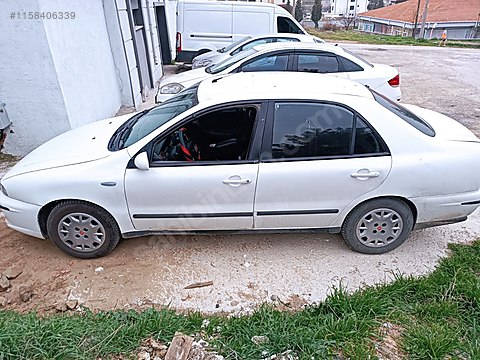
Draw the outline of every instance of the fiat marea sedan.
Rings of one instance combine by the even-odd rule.
[[[341,234],[351,249],[368,254],[385,253],[400,246],[414,229],[465,220],[480,204],[480,140],[464,126],[439,113],[414,106],[401,105],[353,81],[327,76],[322,87],[317,86],[306,73],[267,73],[225,75],[208,79],[154,108],[133,115],[101,121],[75,129],[57,137],[36,149],[10,170],[1,181],[0,205],[11,228],[38,238],[48,238],[65,253],[81,258],[101,257],[112,251],[121,239],[147,235],[208,232],[245,232],[299,230],[318,230]],[[293,88],[299,82],[303,87]]]

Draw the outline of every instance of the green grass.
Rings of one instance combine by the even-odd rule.
[[[292,349],[301,359],[314,359],[334,358],[340,354],[345,358],[356,359],[376,358],[375,344],[380,342],[380,328],[386,321],[402,329],[398,345],[409,359],[480,359],[480,240],[469,246],[451,245],[452,255],[442,261],[437,269],[430,275],[418,278],[397,276],[395,281],[388,285],[371,287],[349,294],[340,286],[321,304],[295,313],[278,311],[268,306],[263,306],[251,316],[233,317],[211,316],[207,327],[202,328],[203,317],[198,314],[181,315],[167,309],[159,310],[152,309],[139,313],[132,311],[117,311],[94,313],[86,310],[84,314],[69,315],[65,314],[40,317],[34,313],[20,314],[9,311],[0,311],[0,359],[89,359],[110,354],[131,354],[145,338],[152,337],[166,343],[179,331],[206,339],[228,359],[262,359],[262,351],[271,355]],[[260,345],[254,344],[250,339],[255,335],[267,336],[269,341]]]
[[[352,30],[323,31],[312,28],[307,28],[307,32],[311,34],[319,37],[327,41],[336,41],[343,42],[341,41],[355,42],[369,44],[392,45],[405,45],[428,46],[438,46],[438,40],[434,39],[430,40],[422,39],[415,39],[411,37],[407,37],[387,35],[370,34]],[[480,48],[480,40],[473,41],[469,41],[447,40],[447,47],[457,47],[476,48]]]

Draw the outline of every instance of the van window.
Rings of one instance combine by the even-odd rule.
[[[277,29],[278,33],[289,33],[300,34],[304,34],[304,31],[303,31],[290,19],[286,17],[278,16],[277,21]]]

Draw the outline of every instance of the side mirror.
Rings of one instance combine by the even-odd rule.
[[[142,152],[135,157],[134,163],[136,167],[140,170],[149,170],[149,161],[148,157],[147,152]]]

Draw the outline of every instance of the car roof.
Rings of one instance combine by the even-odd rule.
[[[344,54],[345,52],[340,46],[328,44],[319,43],[293,42],[279,42],[281,43],[276,43],[257,45],[252,48],[258,52],[262,52],[280,50],[288,50],[292,49],[297,50],[308,50],[327,51],[332,52],[338,54]]]
[[[221,103],[239,100],[280,99],[311,99],[320,100],[333,94],[354,96],[373,99],[371,92],[363,85],[357,82],[351,80],[329,75],[321,75],[299,72],[255,72],[253,73],[244,73],[228,74],[207,79],[201,82],[199,86],[197,95],[199,103],[210,101],[211,102]]]

